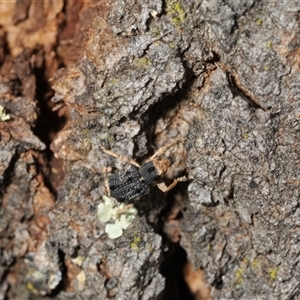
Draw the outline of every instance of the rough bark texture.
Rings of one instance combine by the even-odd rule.
[[[300,6],[297,2],[239,1],[172,1],[115,0],[98,2],[28,1],[0,4],[0,105],[6,109],[0,113],[0,251],[0,299],[122,299],[300,299],[300,212],[299,208],[300,126],[300,37],[299,18]],[[140,213],[119,239],[109,239],[97,215],[97,208],[106,192],[104,169],[127,167],[123,162],[104,153],[100,145],[142,163],[158,149],[174,139],[181,139],[185,142],[164,154],[175,162],[166,179],[170,181],[184,170],[189,179],[165,195],[154,186],[149,194],[134,203]]]

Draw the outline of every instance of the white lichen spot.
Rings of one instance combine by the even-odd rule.
[[[42,279],[44,276],[44,274],[39,271],[33,270],[30,272],[31,277],[35,278],[36,279]]]
[[[81,270],[76,277],[76,279],[78,286],[77,286],[79,291],[83,291],[85,287],[86,277],[85,272],[82,270]]]
[[[54,273],[50,274],[48,281],[48,287],[52,290],[56,288],[62,279],[62,275],[61,270],[60,272],[59,270]]]
[[[6,114],[5,111],[4,107],[1,105],[0,106],[0,119],[3,123],[4,122],[10,119],[10,115]]]
[[[114,204],[114,202],[108,197],[104,195],[103,197],[103,201],[105,202],[99,204],[98,206],[97,215],[100,221],[100,222],[105,223],[109,221],[114,213],[114,208],[113,210]]]
[[[157,17],[158,13],[156,10],[155,10],[151,11],[152,18],[153,16],[154,18]]]
[[[105,228],[105,232],[107,233],[109,238],[111,239],[115,239],[120,237],[121,235],[122,237],[123,232],[122,228],[118,226],[118,224],[114,223],[116,224],[107,224]]]
[[[83,263],[85,259],[83,256],[78,256],[70,261],[72,261],[72,262],[78,266],[82,266]]]
[[[133,220],[137,214],[137,210],[133,207],[128,208],[124,203],[120,204],[120,205],[115,201],[107,196],[103,196],[103,201],[105,202],[99,204],[98,207],[97,215],[101,223],[105,223],[113,221],[105,226],[105,231],[110,239],[114,239],[118,238],[123,235],[123,230],[126,230],[131,224]]]

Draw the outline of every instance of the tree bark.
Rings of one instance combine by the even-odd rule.
[[[228,1],[173,1],[115,0],[83,3],[58,1],[43,3],[31,1],[0,5],[0,106],[0,209],[1,267],[0,299],[54,299],[300,299],[299,238],[299,177],[300,155],[299,17],[300,5],[296,2]],[[131,219],[122,211],[129,225],[118,238],[112,238],[107,225],[116,226],[110,204],[117,209],[124,209],[106,197],[110,195],[105,184],[109,169],[126,169],[129,164],[104,152],[103,147],[141,164],[162,147],[174,140],[184,141],[162,154],[173,163],[164,179],[168,183],[183,175],[189,179],[165,194],[154,185],[147,194],[134,201],[135,219]],[[102,207],[113,217],[107,222],[100,217]]]

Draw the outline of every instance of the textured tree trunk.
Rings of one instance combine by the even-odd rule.
[[[299,3],[292,1],[285,2],[249,1],[172,1],[115,0],[87,2],[61,1],[23,1],[0,3],[0,246],[1,254],[0,277],[0,299],[159,299],[300,299],[300,271],[299,264],[300,242],[299,178],[300,160],[300,52]],[[108,171],[127,170],[131,164],[102,151],[104,147],[141,165],[159,149],[175,140],[182,141],[161,154],[172,162],[164,181],[168,184],[178,177],[187,179],[165,194],[152,184],[149,193],[133,201],[134,210],[124,207],[110,197],[107,185]],[[130,186],[138,194],[138,187]]]

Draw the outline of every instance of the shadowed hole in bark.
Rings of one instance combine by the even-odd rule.
[[[192,292],[188,283],[187,284],[186,271],[189,264],[186,252],[179,244],[180,238],[180,223],[184,217],[184,213],[185,207],[188,201],[188,194],[187,189],[190,182],[181,182],[165,196],[166,200],[166,205],[160,214],[157,229],[163,238],[163,248],[169,249],[164,254],[164,260],[161,265],[161,274],[165,277],[166,281],[164,299],[175,299],[181,300],[198,299]]]
[[[185,269],[188,263],[186,252],[179,244],[180,236],[180,223],[184,215],[184,209],[188,199],[187,189],[190,182],[179,182],[176,187],[167,193],[164,193],[156,187],[151,187],[150,193],[141,198],[141,206],[148,205],[148,220],[156,232],[162,236],[162,249],[169,249],[162,254],[164,259],[161,265],[160,270],[161,274],[166,278],[165,287],[163,299],[189,300],[196,299],[193,295],[185,279]],[[160,211],[155,218],[151,220],[151,216],[152,212],[157,210]]]
[[[62,162],[54,157],[53,153],[50,149],[50,144],[57,134],[65,125],[67,121],[66,113],[60,117],[58,112],[53,110],[55,104],[51,100],[54,94],[46,74],[47,71],[44,58],[41,64],[35,66],[33,70],[36,78],[36,94],[37,106],[39,109],[39,114],[34,128],[32,128],[34,134],[40,138],[46,145],[46,149],[44,152],[48,166],[42,166],[41,170],[49,169],[50,174],[44,174],[44,179],[46,185],[52,193],[56,194],[56,189],[60,184],[61,176],[51,176],[51,170],[56,168],[56,174],[62,172]],[[44,57],[44,54],[40,54],[43,50],[37,47],[36,51],[38,56]]]
[[[7,168],[4,172],[2,177],[0,180],[0,199],[2,199],[4,194],[5,194],[6,187],[8,187],[11,183],[12,177],[14,174],[14,169],[15,165],[19,158],[20,154],[17,149],[16,153],[13,155]]]
[[[223,274],[218,274],[218,276],[217,274],[213,283],[213,286],[217,289],[221,289],[223,285],[223,281],[222,278]]]
[[[144,156],[140,156],[137,158],[137,162],[141,163],[154,154],[157,149],[155,149],[155,142],[156,138],[155,129],[158,122],[160,118],[168,118],[167,116],[169,112],[175,111],[175,115],[178,109],[180,104],[186,100],[187,96],[187,89],[181,88],[176,94],[167,96],[160,101],[150,106],[149,109],[138,119],[142,120],[142,124],[140,121],[141,128],[141,132],[145,132],[146,137],[147,141],[147,146],[148,152]],[[138,144],[139,135],[135,140],[135,149],[134,154],[139,152]],[[133,113],[128,116],[132,119],[136,119],[134,113]],[[176,138],[183,138],[181,135]]]
[[[161,266],[161,273],[166,279],[165,293],[163,299],[174,300],[191,300],[195,299],[190,290],[184,278],[183,273],[183,269],[185,265],[188,261],[187,260],[187,256],[185,250],[177,243],[175,244],[170,244],[168,251],[164,253],[164,260]]]
[[[65,291],[69,283],[69,280],[67,274],[67,267],[65,263],[65,253],[61,250],[59,248],[58,253],[58,254],[60,262],[60,270],[62,274],[62,278],[60,282],[55,289],[50,292],[52,293],[48,295],[56,299],[56,297],[61,291]]]
[[[150,193],[141,198],[141,202],[148,206],[148,219],[155,231],[163,237],[162,249],[168,249],[163,255],[164,259],[161,265],[161,274],[165,277],[166,281],[163,299],[197,299],[193,295],[185,279],[185,269],[188,263],[186,252],[179,244],[180,238],[180,228],[179,224],[184,216],[183,211],[188,201],[188,194],[187,189],[190,182],[179,182],[175,188],[165,194],[156,187],[152,187]],[[157,124],[161,119],[167,123],[172,122],[173,118],[178,114],[178,110],[184,105],[187,98],[187,90],[181,89],[177,94],[167,97],[161,101],[152,105],[142,117],[141,131],[146,135],[148,153],[143,156],[140,156],[136,159],[140,164],[146,160],[158,150],[155,146],[157,137],[156,134],[156,128]],[[140,153],[138,137],[135,141],[135,154]],[[166,185],[172,184],[173,178],[166,178]],[[168,140],[168,128],[165,134],[163,133],[163,138]],[[180,129],[176,138],[181,139],[185,137],[180,135]],[[177,177],[187,175],[185,171]],[[158,215],[153,218],[153,212]]]

